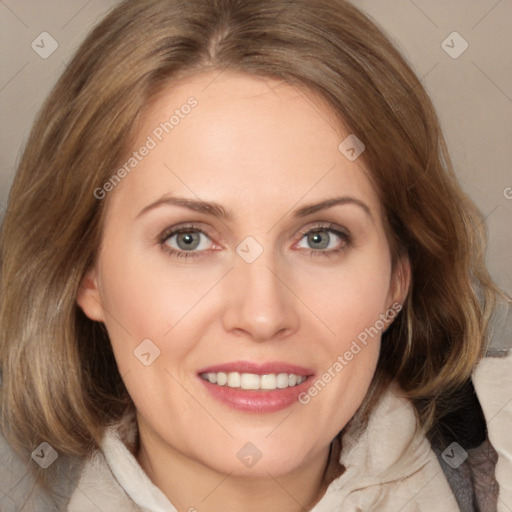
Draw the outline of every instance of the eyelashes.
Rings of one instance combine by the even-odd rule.
[[[211,240],[209,235],[197,225],[191,224],[176,228],[167,228],[158,238],[158,243],[162,249],[170,256],[176,258],[199,258],[219,249],[211,249],[203,247],[205,239]],[[299,233],[299,244],[304,238],[307,243],[313,244],[313,248],[307,247],[299,247],[303,250],[311,257],[319,257],[328,258],[337,256],[349,249],[352,243],[352,238],[349,232],[333,224],[327,223],[322,223],[310,227],[304,230]],[[339,239],[334,248],[330,248],[332,241],[336,242],[336,239]],[[182,243],[184,247],[188,247],[189,249],[180,248],[178,243]],[[172,241],[177,247],[169,246]],[[314,244],[319,244],[320,247],[314,248]],[[206,241],[206,246],[211,245]]]

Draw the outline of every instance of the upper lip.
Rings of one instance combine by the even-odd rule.
[[[197,373],[214,373],[223,372],[228,373],[233,372],[244,373],[248,373],[260,375],[271,374],[288,373],[295,374],[299,376],[309,376],[315,374],[312,369],[284,362],[276,361],[260,363],[249,361],[233,361],[210,366],[202,369]]]

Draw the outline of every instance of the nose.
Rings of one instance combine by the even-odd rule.
[[[297,309],[298,300],[288,282],[290,278],[290,272],[283,269],[283,265],[278,265],[270,251],[264,251],[254,262],[248,263],[241,258],[236,258],[233,269],[230,273],[225,283],[227,293],[223,319],[224,329],[238,336],[245,336],[259,342],[285,338],[297,330],[300,318]]]

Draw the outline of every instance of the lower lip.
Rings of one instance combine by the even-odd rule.
[[[231,408],[247,412],[262,413],[268,413],[283,410],[298,401],[299,394],[307,389],[310,384],[310,377],[300,384],[292,387],[281,389],[263,391],[259,390],[244,390],[240,388],[231,388],[227,386],[220,386],[211,383],[200,377],[198,377],[208,391],[213,397]]]

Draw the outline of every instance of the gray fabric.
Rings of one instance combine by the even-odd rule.
[[[442,469],[453,491],[461,512],[476,512],[474,494],[472,486],[471,468],[467,462],[467,460],[458,467],[459,468],[454,469],[448,465],[441,455],[443,450],[433,445],[433,449],[437,456]]]
[[[499,489],[499,485],[495,478],[495,471],[498,455],[496,451],[488,439],[479,447],[468,450],[468,461],[471,468],[474,489],[477,507],[478,512],[497,511]]]
[[[497,512],[499,486],[495,478],[495,470],[498,454],[487,438],[479,447],[467,449],[468,457],[458,468],[452,468],[444,459],[440,448],[433,446],[435,452],[445,475],[455,496],[461,512]]]
[[[29,454],[23,459],[13,450],[4,437],[0,433],[0,512],[62,512],[66,511],[71,494],[76,485],[82,463],[80,459],[60,456],[46,471],[50,471],[50,481],[54,483],[53,492],[51,496],[36,486],[35,477],[30,470],[30,464],[36,465]]]

